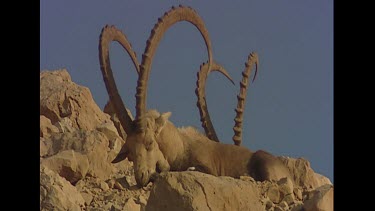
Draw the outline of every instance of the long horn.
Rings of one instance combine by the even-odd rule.
[[[248,79],[251,73],[252,67],[255,63],[256,68],[253,80],[254,82],[257,73],[259,61],[258,59],[258,55],[254,52],[253,52],[248,56],[248,60],[245,64],[245,69],[242,73],[242,80],[240,83],[240,91],[238,95],[237,96],[238,101],[237,104],[237,108],[235,109],[236,113],[236,116],[234,120],[235,121],[235,125],[233,128],[234,134],[233,138],[232,138],[236,146],[237,145],[241,145],[242,139],[242,129],[243,115],[246,98],[247,89],[248,83]]]
[[[212,55],[211,44],[208,33],[203,21],[193,8],[180,6],[177,8],[174,7],[163,15],[154,26],[152,30],[149,38],[147,41],[145,51],[142,57],[142,63],[140,67],[140,73],[137,84],[136,97],[136,118],[135,116],[136,129],[139,131],[143,131],[145,127],[145,122],[143,122],[143,117],[146,111],[146,106],[147,84],[148,81],[152,63],[152,60],[157,48],[160,41],[166,31],[170,27],[174,24],[181,21],[187,21],[193,24],[200,32],[203,37],[208,51],[208,55],[209,67],[210,68],[212,61]]]
[[[202,125],[208,138],[217,142],[219,142],[219,140],[216,133],[212,123],[210,117],[207,107],[205,92],[206,81],[209,74],[213,71],[217,71],[221,73],[227,78],[234,84],[233,80],[224,68],[218,64],[214,62],[209,70],[208,63],[204,63],[200,66],[200,70],[197,74],[197,80],[196,84],[197,86],[195,92],[197,96],[198,99],[197,104],[198,109],[199,109]]]
[[[139,74],[139,64],[137,60],[136,55],[126,37],[122,32],[115,27],[106,25],[102,30],[100,35],[99,48],[99,56],[100,66],[107,91],[109,95],[110,100],[113,104],[113,107],[117,115],[122,126],[127,134],[131,133],[133,130],[133,125],[132,120],[128,114],[126,110],[120,95],[119,95],[113,75],[110,63],[109,52],[109,44],[113,41],[117,41],[127,52],[131,58],[136,69]]]

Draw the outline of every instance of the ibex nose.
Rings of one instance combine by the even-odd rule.
[[[138,187],[143,187],[147,185],[150,179],[150,170],[146,170],[146,171],[139,172],[141,173],[135,176],[137,184]]]

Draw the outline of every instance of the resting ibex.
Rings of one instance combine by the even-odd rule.
[[[255,180],[278,179],[289,175],[287,168],[274,156],[264,151],[252,152],[248,149],[241,146],[235,146],[241,144],[242,115],[246,93],[247,80],[253,65],[257,63],[257,54],[251,54],[243,74],[237,110],[234,141],[236,145],[232,145],[219,143],[208,113],[204,95],[205,83],[206,78],[211,71],[217,70],[231,80],[224,68],[214,62],[211,49],[211,44],[206,27],[198,14],[192,8],[179,6],[165,13],[163,17],[159,18],[151,32],[140,65],[132,48],[125,35],[113,26],[105,26],[100,34],[99,55],[101,69],[106,88],[115,111],[127,135],[126,142],[117,156],[112,162],[116,163],[127,158],[134,163],[135,178],[138,186],[145,186],[150,180],[151,176],[157,172],[168,171],[183,171],[190,167],[195,167],[196,170],[218,176],[229,176],[237,178],[243,175],[251,175]],[[187,21],[191,23],[199,30],[203,37],[208,51],[208,62],[202,65],[198,75],[197,87],[198,105],[200,111],[202,124],[208,137],[191,128],[177,129],[168,119],[172,113],[168,112],[161,114],[154,110],[146,111],[147,82],[149,77],[153,56],[163,35],[169,27],[180,21]],[[119,94],[114,80],[109,58],[109,43],[116,40],[123,46],[130,56],[138,73],[138,78],[136,92],[136,116],[134,122],[129,116]]]

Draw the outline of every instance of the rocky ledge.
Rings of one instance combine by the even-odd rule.
[[[40,210],[109,210],[114,211],[137,210],[263,210],[284,211],[288,210],[297,211],[333,211],[333,186],[329,179],[313,171],[308,161],[302,158],[280,157],[293,174],[295,184],[285,178],[278,181],[272,181],[256,182],[253,178],[245,176],[238,179],[227,177],[217,177],[194,171],[176,172],[169,172],[161,174],[154,182],[143,188],[136,188],[132,163],[127,160],[116,164],[110,163],[125,142],[126,135],[110,105],[106,105],[103,112],[94,101],[88,88],[75,84],[67,71],[63,69],[54,71],[41,71],[40,76]]]

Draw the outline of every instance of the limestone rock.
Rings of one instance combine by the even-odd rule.
[[[118,133],[123,140],[126,140],[127,135],[125,131],[121,125],[121,124],[117,116],[117,115],[114,110],[110,101],[108,101],[103,110],[106,114],[110,115],[110,117],[112,121],[113,122],[116,129],[117,129]],[[132,120],[134,119],[132,115],[130,110],[128,109],[126,109],[129,115]]]
[[[70,183],[53,171],[44,166],[40,166],[40,210],[44,211],[55,210],[64,210],[81,211],[84,206],[85,201],[81,195],[74,186],[73,187]]]
[[[282,162],[286,165],[292,174],[294,178],[293,178],[296,185],[303,187],[310,190],[314,189],[321,186],[325,184],[332,184],[329,179],[321,175],[314,172],[310,165],[310,162],[303,158],[296,158],[298,159],[281,156],[280,158]]]
[[[303,207],[305,211],[333,211],[333,186],[328,184],[326,184],[312,191],[309,197],[304,203]]]
[[[124,210],[135,211],[139,211],[141,210],[141,206],[140,204],[136,204],[133,198],[130,198],[125,204],[124,208],[122,209]]]
[[[64,117],[54,124],[58,129],[60,133],[69,132],[74,132],[72,131],[77,130],[73,127],[73,123],[69,118],[65,117]]]
[[[114,122],[108,122],[98,125],[96,129],[106,135],[109,140],[118,138],[119,136],[119,134],[116,128],[113,123]]]
[[[185,172],[169,172],[163,173],[157,178],[151,191],[146,210],[222,210],[263,210],[264,206],[259,199],[260,195],[256,183],[249,181],[236,180],[236,179],[228,177],[218,177],[198,172],[189,171]]]
[[[279,188],[277,185],[278,184],[271,184],[268,188],[266,194],[267,192],[266,196],[274,203],[279,203],[280,201],[280,196],[281,198]]]
[[[50,147],[43,137],[40,137],[40,157],[44,157],[48,154],[48,150]]]
[[[111,174],[115,171],[114,166],[110,163],[111,161],[108,155],[109,151],[110,151],[108,138],[102,133],[96,130],[87,131],[83,130],[76,130],[72,132],[59,133],[52,135],[46,142],[50,143],[51,146],[48,150],[47,156],[52,156],[62,151],[69,150],[73,150],[82,154],[86,156],[89,162],[89,168],[87,174],[98,177],[104,180],[108,179]]]
[[[93,99],[90,90],[87,88],[76,84],[72,81],[70,76],[66,69],[60,69],[62,70],[50,71],[42,71],[40,74],[40,115],[43,115],[49,119],[53,125],[65,117],[71,120],[73,128],[79,129],[90,130],[95,129],[97,125],[101,124],[101,123],[110,121],[110,117],[106,114],[102,112]]]
[[[51,133],[57,133],[59,132],[58,128],[51,123],[50,119],[49,119],[43,115],[40,115],[40,137],[49,137]]]
[[[88,205],[92,202],[93,198],[93,196],[91,194],[83,192],[84,193],[81,193],[82,196],[85,201],[85,204]]]
[[[56,172],[62,177],[63,177],[67,180],[73,184],[84,177],[85,177],[89,167],[89,162],[87,158],[87,156],[85,156],[72,150],[66,150],[48,158],[44,159],[41,161],[41,165],[47,166],[50,169]]]

